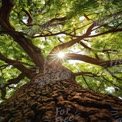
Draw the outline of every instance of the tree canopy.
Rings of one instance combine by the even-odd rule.
[[[43,69],[43,65],[46,58],[51,56],[52,60],[59,61],[73,72],[76,79],[82,87],[99,92],[106,93],[110,93],[121,98],[122,96],[122,49],[122,1],[118,0],[53,0],[0,0],[0,66],[0,89],[1,101],[6,99],[10,97],[19,87],[33,79],[35,75]],[[60,51],[60,56],[64,55],[64,57],[57,57]]]

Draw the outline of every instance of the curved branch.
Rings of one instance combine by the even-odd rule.
[[[29,78],[33,78],[33,72],[25,67],[26,66],[23,66],[21,62],[9,59],[4,56],[0,53],[0,59],[9,64],[9,65],[13,65],[15,67],[23,73]]]
[[[14,5],[13,6],[12,0],[2,0],[2,5],[0,9],[0,21],[1,27],[5,30],[15,30],[11,25],[9,21],[9,19],[10,13]]]
[[[116,66],[122,64],[122,59],[114,60],[110,60],[106,61],[98,59],[93,58],[85,55],[72,53],[68,53],[70,54],[66,54],[66,59],[69,60],[77,60],[84,61],[84,62],[96,65],[104,67],[109,67]]]
[[[18,84],[25,76],[24,72],[23,74],[22,72],[18,77],[11,79],[6,82],[8,83],[3,86],[6,87],[7,87],[12,84]]]
[[[28,17],[27,24],[26,23],[27,26],[30,25],[30,24],[32,21],[33,20],[31,15],[27,10],[23,8],[22,11],[25,12]],[[25,24],[25,23],[24,22],[24,24]]]
[[[3,29],[6,33],[7,34],[9,34],[14,40],[14,41],[18,43],[30,57],[36,65],[37,66],[42,68],[43,66],[44,57],[43,56],[40,49],[33,45],[30,40],[25,37],[23,33],[15,31],[15,29],[10,25],[9,18],[11,10],[13,7],[13,2],[12,4],[11,0],[2,0],[2,5],[0,9],[0,24]]]
[[[68,54],[66,54],[66,59],[69,60],[78,60],[83,61],[87,63],[98,65],[100,65],[102,61],[88,56],[80,54],[70,53]]]
[[[86,33],[81,36],[77,37],[76,39],[72,39],[71,41],[61,44],[53,48],[49,55],[49,57],[56,52],[57,52],[57,49],[59,51],[60,49],[60,51],[69,47],[75,44],[76,43],[77,43],[81,40],[87,37],[91,34],[93,27],[94,29],[94,24],[93,24],[87,29]]]
[[[30,40],[23,35],[23,33],[19,32],[11,33],[10,31],[9,36],[10,34],[12,38],[13,36],[14,41],[18,43],[24,50],[26,52],[36,65],[37,66],[41,68],[43,67],[44,59],[44,58],[41,52],[41,49],[32,44],[31,40]]]
[[[20,82],[25,76],[25,74],[21,73],[18,77],[8,80],[7,84],[6,84],[2,87],[0,88],[1,92],[1,97],[3,100],[7,98],[5,98],[6,94],[6,87],[7,87],[12,84],[16,84]]]

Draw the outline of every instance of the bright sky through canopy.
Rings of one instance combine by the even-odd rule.
[[[62,60],[65,56],[64,52],[60,52],[57,54],[58,58],[62,58]]]

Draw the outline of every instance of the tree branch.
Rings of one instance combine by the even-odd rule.
[[[54,24],[52,23],[60,22],[64,22],[66,19],[66,17],[62,17],[60,18],[54,18],[50,20],[49,21],[44,23],[45,24],[40,25],[40,27],[44,28],[48,28],[50,26]]]
[[[6,93],[6,87],[7,87],[12,84],[16,84],[20,82],[25,76],[25,74],[21,73],[18,77],[8,80],[7,84],[6,84],[2,87],[0,88],[1,92],[1,98],[4,99],[5,99]]]
[[[25,12],[28,17],[27,24],[28,26],[32,21],[33,20],[31,15],[28,11],[23,8],[22,10]]]
[[[110,75],[120,81],[122,81],[122,78],[120,78],[114,75],[114,73],[113,73],[108,69],[106,68],[105,67],[106,71],[108,71]]]
[[[77,76],[83,75],[83,76],[96,77],[101,77],[96,74],[91,73],[93,72],[77,72],[79,73],[74,73],[72,74],[76,77]]]
[[[91,33],[94,26],[94,24],[93,24],[87,29],[86,33],[81,36],[77,37],[76,39],[72,39],[71,41],[61,44],[53,48],[49,55],[49,57],[56,52],[60,50],[60,51],[69,47],[75,44],[75,43],[79,43],[78,42],[86,37],[88,37]]]
[[[14,5],[12,2],[12,0],[2,0],[2,5],[0,9],[0,21],[1,27],[5,30],[14,30],[14,28],[10,25],[9,20],[10,13]]]
[[[118,11],[120,12],[113,13],[102,18],[97,20],[96,21],[92,20],[96,26],[98,26],[102,23],[103,25],[105,21],[109,19],[108,18],[112,17],[116,18],[115,17],[121,16],[122,12],[122,11]],[[102,26],[102,25],[101,24],[101,26]]]
[[[40,49],[33,45],[30,40],[25,37],[23,33],[15,31],[14,31],[15,29],[10,25],[9,18],[11,10],[13,6],[13,2],[12,4],[11,0],[2,0],[2,5],[0,9],[0,24],[1,26],[6,32],[8,34],[12,37],[13,37],[14,41],[18,43],[30,57],[36,65],[37,66],[41,68],[43,67],[44,58],[42,54]]]
[[[9,65],[13,65],[15,67],[23,73],[29,78],[33,78],[34,76],[33,72],[29,69],[28,69],[24,66],[23,66],[21,62],[9,59],[4,56],[0,53],[0,59],[9,64]]]
[[[121,32],[122,30],[122,28],[118,28],[120,29],[114,29],[106,31],[105,32],[94,35],[88,36],[89,37],[95,37],[99,36],[110,33]]]
[[[68,53],[70,54],[66,54],[66,60],[78,60],[83,61],[87,63],[98,65],[104,67],[110,67],[122,64],[122,59],[114,60],[103,61],[103,60],[93,58],[85,55],[72,53]]]
[[[44,59],[44,58],[41,52],[41,49],[32,44],[31,40],[27,39],[22,33],[17,32],[15,33],[9,33],[13,38],[15,42],[17,42],[24,50],[30,57],[36,65],[38,67],[42,68],[43,67]]]
[[[91,48],[81,41],[78,43],[83,46],[85,48],[89,50],[93,50]]]
[[[26,75],[23,73],[21,73],[18,77],[11,79],[6,82],[8,83],[4,85],[4,87],[8,87],[10,85],[14,84],[18,84]]]

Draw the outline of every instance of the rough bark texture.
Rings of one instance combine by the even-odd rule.
[[[23,86],[17,91],[13,97],[12,97],[6,102],[0,105],[0,122],[120,122],[122,118],[122,101],[119,99],[111,96],[99,94],[92,91],[90,91],[86,90],[81,87],[72,79],[70,80],[63,80],[45,84],[44,87],[40,87],[40,85],[36,82],[32,82],[28,83]]]

